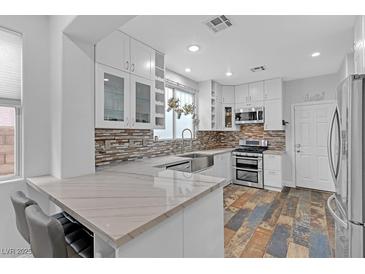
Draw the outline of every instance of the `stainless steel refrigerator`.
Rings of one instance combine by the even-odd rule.
[[[336,192],[328,200],[327,204],[328,208],[335,220],[335,257],[364,257],[365,221],[365,184],[365,147],[364,143],[365,131],[365,95],[364,91],[365,79],[365,75],[352,75],[343,81],[339,86],[337,92],[337,104],[334,110],[329,129],[328,140],[328,151],[331,174],[334,180]]]

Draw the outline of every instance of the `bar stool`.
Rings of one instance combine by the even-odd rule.
[[[25,194],[21,191],[15,191],[17,192],[12,193],[10,198],[14,208],[16,219],[16,225],[19,232],[24,239],[29,243],[30,243],[28,226],[26,222],[25,213],[25,208],[29,206],[29,205],[38,204],[35,201],[25,196]],[[53,215],[62,225],[66,230],[70,230],[71,226],[72,228],[72,223],[68,217],[66,217],[64,213],[59,213],[54,215]]]
[[[92,242],[93,240],[92,233],[85,228],[74,220],[67,214],[64,212],[50,216],[55,219],[62,225],[63,233],[65,238],[66,244],[70,245],[72,250],[68,250],[70,254],[75,253],[80,253],[79,256],[84,257],[93,257],[93,247],[87,249],[86,247],[89,247],[90,237]],[[25,196],[25,194],[21,191],[15,191],[11,196],[11,200],[14,208],[16,219],[16,225],[18,230],[23,238],[30,244],[30,236],[28,225],[26,220],[25,211],[26,208],[31,205],[39,205],[35,201]]]
[[[44,213],[38,205],[34,204],[25,208],[25,215],[28,226],[31,249],[34,257],[43,258],[63,258],[76,257],[91,258],[93,255],[93,237],[84,230],[80,228],[69,233],[67,239],[64,230],[60,222],[55,218]]]

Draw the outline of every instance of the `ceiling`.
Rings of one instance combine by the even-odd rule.
[[[304,16],[236,15],[228,16],[234,26],[215,34],[210,31],[207,26],[202,23],[213,16],[205,15],[147,16],[143,15],[135,17],[120,28],[123,31],[166,54],[166,67],[178,73],[197,81],[213,79],[223,84],[238,84],[246,82],[279,77],[288,80],[333,73],[337,72],[345,54],[352,50],[354,16]],[[199,52],[195,53],[188,52],[187,47],[192,44],[198,44],[201,48]],[[265,65],[268,70],[252,73],[249,68]],[[315,58],[311,57],[312,52],[321,52],[320,56]],[[224,74],[230,70],[233,74],[230,78]],[[185,68],[192,68],[190,73],[185,72]]]

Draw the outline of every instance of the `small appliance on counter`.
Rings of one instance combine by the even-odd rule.
[[[268,140],[263,140],[241,139],[239,142],[239,146],[233,151],[232,155],[233,159],[232,164],[233,162],[233,183],[235,184],[260,188],[264,188],[263,167],[263,152],[267,150],[268,144]]]

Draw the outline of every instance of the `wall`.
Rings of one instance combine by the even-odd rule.
[[[62,135],[62,168],[61,177],[65,178],[93,173],[95,172],[94,151],[94,68],[94,46],[91,44],[83,43],[74,39],[72,40],[64,34],[63,39],[63,72],[62,77],[63,81],[62,92],[62,125],[61,129]]]
[[[95,160],[96,166],[100,166],[123,161],[132,160],[144,157],[155,157],[181,153],[182,140],[175,140],[153,141],[153,130],[121,129],[95,129]],[[196,138],[193,142],[193,150],[203,150],[224,147],[237,147],[240,138],[248,138],[265,139],[269,140],[269,149],[285,150],[285,136],[284,131],[264,131],[263,125],[246,125],[241,127],[241,131],[232,132],[214,131],[198,131]],[[187,140],[184,147],[186,152],[191,150]]]
[[[30,176],[41,175],[50,173],[51,154],[50,143],[49,72],[49,38],[48,33],[49,21],[47,16],[0,16],[0,26],[16,31],[23,34],[23,87],[22,91],[23,119],[23,142],[22,146],[23,154],[23,172],[24,176]],[[12,192],[20,189],[25,190],[25,183],[21,180],[19,181],[5,182],[0,183],[0,214],[1,218],[0,235],[0,248],[22,248],[27,247],[26,243],[18,233],[16,228],[14,214],[9,197]]]
[[[294,153],[294,141],[291,133],[293,124],[291,113],[292,112],[291,108],[293,104],[304,103],[306,95],[313,96],[317,94],[324,93],[324,97],[323,100],[335,100],[336,96],[336,89],[339,81],[338,74],[329,74],[320,76],[302,79],[284,82],[283,84],[284,94],[284,120],[290,123],[286,127],[286,156],[284,159],[284,170],[283,175],[284,179],[289,186],[294,186],[293,175],[293,168],[292,162],[295,156]]]
[[[50,129],[49,86],[49,46],[48,25],[49,21],[47,16],[0,16],[0,26],[19,32],[23,34],[23,88],[22,93],[23,115],[23,155],[24,163],[23,167],[25,176],[31,176],[50,173],[51,152],[50,147]]]
[[[94,166],[94,143],[93,139],[94,133],[94,74],[93,45],[82,42],[75,39],[71,39],[64,33],[64,29],[72,23],[76,16],[52,16],[50,19],[50,27],[51,79],[50,93],[51,95],[52,145],[52,174],[57,177],[64,178],[92,173],[95,171]]]

